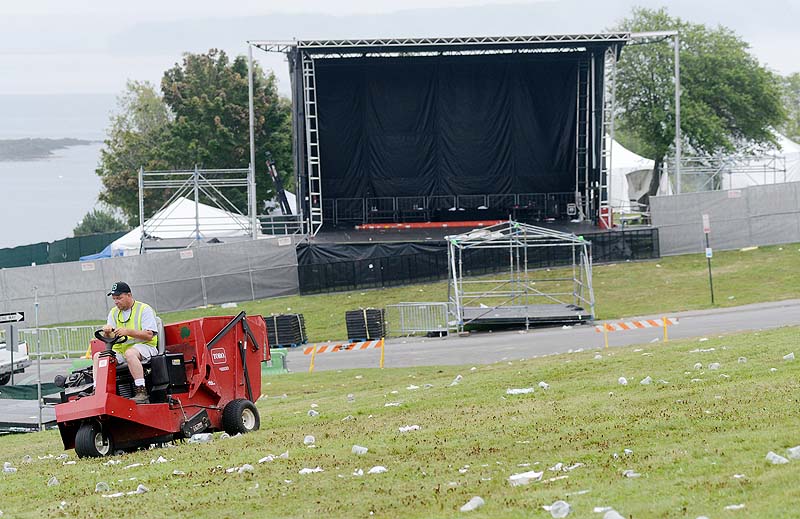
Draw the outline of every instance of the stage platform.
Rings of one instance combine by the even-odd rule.
[[[38,405],[36,400],[19,400],[1,399],[0,404],[0,434],[28,432],[33,432],[38,431]],[[56,419],[54,407],[45,406],[42,410],[42,420],[46,429],[51,429],[56,427]]]
[[[526,322],[532,325],[557,324],[578,324],[590,321],[593,317],[588,311],[574,305],[550,304],[539,304],[541,305],[507,306],[498,308],[464,307],[462,313],[465,326],[474,325],[500,325],[504,326],[519,325],[524,326]]]
[[[357,230],[352,226],[346,227],[323,227],[322,231],[314,237],[312,243],[319,244],[335,244],[358,243],[408,242],[444,241],[445,236],[467,232],[473,228],[430,228]],[[568,221],[557,221],[553,222],[536,222],[532,225],[558,231],[573,233],[577,235],[606,232],[590,222],[573,223]]]

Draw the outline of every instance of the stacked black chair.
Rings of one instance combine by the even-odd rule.
[[[347,311],[345,316],[348,338],[352,342],[371,340],[377,340],[386,336],[385,309],[366,308],[357,310]]]
[[[282,314],[264,317],[267,329],[267,335],[270,347],[292,347],[307,343],[307,338],[303,314]]]

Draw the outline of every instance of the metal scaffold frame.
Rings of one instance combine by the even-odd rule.
[[[239,228],[249,233],[254,240],[258,234],[258,219],[254,209],[255,191],[255,183],[252,168],[242,169],[218,169],[212,170],[200,169],[196,166],[193,170],[163,170],[145,171],[141,166],[138,172],[139,200],[139,220],[142,230],[140,241],[140,253],[145,253],[148,232],[159,226],[163,228],[163,221],[170,218],[167,214],[163,220],[146,219],[144,205],[146,190],[167,189],[172,191],[171,195],[154,214],[158,213],[166,208],[180,197],[190,198],[195,202],[194,234],[193,239],[197,241],[201,240],[199,207],[201,195],[220,209],[235,215],[246,216],[249,227],[239,224]],[[223,192],[223,188],[247,188],[248,214],[244,215]]]
[[[591,244],[580,236],[512,221],[474,230],[461,235],[447,236],[449,273],[448,298],[454,323],[459,330],[500,308],[507,307],[527,308],[535,303],[588,308],[593,317],[595,303],[592,284]],[[465,255],[470,250],[491,248],[508,250],[508,270],[499,276],[493,275],[466,279]],[[550,277],[529,266],[529,250],[538,248],[569,248],[571,252],[571,277]],[[465,309],[479,307],[482,311],[477,316],[465,317]],[[571,284],[571,291],[564,291],[560,283]],[[523,321],[527,329],[531,323],[526,313]],[[547,285],[553,286],[552,290],[546,289]]]
[[[744,155],[682,157],[680,165],[680,174],[683,193],[709,191],[725,189],[724,179],[729,178],[731,185],[735,179],[743,177],[747,180],[746,185],[760,185],[782,183],[787,182],[787,174],[786,157],[774,154],[748,156]],[[677,176],[675,157],[671,157],[662,167],[662,174]]]

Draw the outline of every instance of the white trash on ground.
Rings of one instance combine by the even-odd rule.
[[[22,463],[26,464],[31,463],[33,461],[31,456],[30,455],[26,455],[22,457]]]
[[[101,481],[97,483],[95,488],[95,492],[107,492],[110,490],[110,486],[105,482]]]
[[[320,413],[317,411],[313,409],[310,409],[307,414],[308,414],[309,417],[315,417],[319,416]]]
[[[52,486],[56,486],[60,484],[60,482],[57,478],[56,476],[51,476],[51,478],[47,481],[47,485],[48,487]]]
[[[190,437],[189,443],[207,443],[213,441],[213,435],[210,433],[198,433],[200,434],[195,434]]]
[[[406,426],[402,426],[398,428],[400,433],[404,433],[413,431],[420,430],[420,426],[418,425],[410,425]]]
[[[509,483],[513,486],[521,486],[526,485],[534,481],[540,481],[544,472],[529,471],[524,473],[512,474],[508,479]]]
[[[511,395],[516,395],[533,393],[534,392],[534,388],[532,387],[528,387],[530,388],[509,388],[506,390],[506,394]]]
[[[355,401],[355,396],[352,394],[348,394],[346,398],[348,403],[354,403]]]
[[[354,471],[352,475],[355,476],[359,477],[364,475],[364,473],[363,469],[360,468],[355,471]]]
[[[558,500],[551,505],[544,505],[543,509],[550,512],[551,516],[556,519],[560,519],[566,517],[572,511],[570,505],[566,502],[562,500]]]
[[[455,378],[451,383],[450,386],[454,386],[459,384],[459,382],[463,379],[462,375],[458,374]]]
[[[796,447],[789,448],[787,449],[788,453],[788,458],[795,459],[800,459],[800,446],[796,446]]]
[[[739,357],[737,362],[741,364],[746,363],[747,361],[746,357]]]
[[[486,503],[482,498],[478,496],[474,496],[474,497],[470,499],[467,503],[460,507],[460,512],[470,512],[476,510],[481,507]]]
[[[624,377],[619,377],[618,382],[621,385],[627,385],[628,383],[627,379]]]
[[[366,473],[369,474],[379,474],[383,473],[388,472],[387,468],[383,466],[374,466]]]
[[[783,360],[790,361],[791,361],[795,360],[795,356],[793,352],[791,352],[783,357]]]
[[[641,385],[650,385],[652,382],[652,378],[649,376],[648,376],[643,379],[640,382]]]
[[[17,472],[17,468],[13,467],[11,463],[9,462],[4,462],[3,467],[3,472],[6,473],[13,473]]]
[[[362,455],[367,454],[368,450],[368,448],[361,446],[357,445],[353,445],[352,449],[351,450],[352,453],[358,455]]]
[[[726,510],[740,510],[744,508],[745,508],[745,504],[735,504],[731,505],[728,505],[723,508]]]
[[[306,445],[311,445],[315,444],[315,437],[312,435],[308,435],[304,437],[303,443]]]
[[[702,364],[698,362],[699,363],[695,363],[693,367],[695,371],[696,370],[701,370],[703,366],[702,365]]]
[[[773,452],[769,451],[765,459],[773,464],[783,464],[790,463],[788,459]]]
[[[626,519],[614,509],[608,511],[604,514],[603,519]]]
[[[238,473],[241,474],[247,472],[254,472],[254,467],[249,464],[245,464],[240,467],[239,466]]]
[[[299,474],[303,475],[306,474],[316,473],[323,472],[323,469],[318,466],[314,468],[304,468],[299,471]]]
[[[401,406],[401,402],[391,402],[384,404],[384,407],[397,407]]]
[[[641,476],[641,474],[636,472],[635,471],[631,469],[626,469],[628,470],[623,471],[622,475],[625,477],[630,478],[637,478]]]
[[[551,386],[547,383],[543,381],[540,381],[538,385],[540,388],[544,390],[548,390],[550,387]]]
[[[720,363],[714,362],[715,363],[710,363],[708,367],[709,370],[719,370],[721,366],[720,367]]]

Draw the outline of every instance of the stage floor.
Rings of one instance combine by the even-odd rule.
[[[473,229],[469,228],[391,229],[369,230],[355,230],[352,226],[335,228],[325,227],[312,239],[312,243],[334,243],[399,242],[443,241],[446,236],[464,233]],[[574,223],[567,221],[557,221],[555,222],[537,222],[532,225],[544,228],[578,235],[591,233],[602,232],[600,228],[590,222]]]
[[[558,324],[565,323],[572,324],[586,322],[592,319],[591,313],[574,305],[552,304],[539,304],[541,305],[507,306],[495,308],[469,307],[463,308],[462,315],[465,325],[508,325],[543,324]]]

